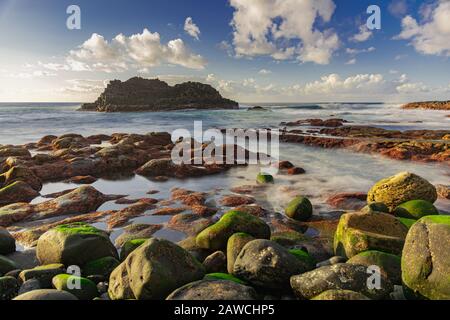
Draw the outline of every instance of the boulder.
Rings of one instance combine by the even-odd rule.
[[[256,179],[258,184],[272,184],[274,183],[274,179],[272,175],[265,173],[260,173],[257,175],[257,179]]]
[[[129,254],[135,250],[147,241],[149,239],[133,239],[125,242],[122,246],[120,252],[120,260],[123,261],[129,256]]]
[[[52,289],[43,289],[39,290],[36,290],[28,292],[18,296],[12,300],[47,300],[51,301],[66,300],[79,300],[74,295],[68,292]]]
[[[360,293],[348,290],[328,290],[311,299],[312,300],[329,300],[333,301],[354,300],[359,301],[366,300],[371,300],[364,295]]]
[[[377,202],[373,202],[368,204],[360,211],[365,212],[375,212],[390,213],[389,208],[383,203]]]
[[[89,262],[105,257],[113,257],[118,259],[118,255],[114,246],[111,242],[107,233],[96,228],[83,223],[73,223],[75,224],[61,225],[48,231],[39,238],[37,245],[37,256],[41,264],[61,263],[67,266],[74,265],[82,266]]]
[[[234,270],[234,266],[236,259],[244,246],[248,243],[254,240],[255,240],[255,238],[245,233],[236,233],[231,236],[228,240],[227,245],[227,269],[228,273],[232,274]]]
[[[436,188],[439,198],[446,199],[450,200],[450,186],[448,185],[436,185]]]
[[[116,238],[115,243],[116,247],[122,247],[126,242],[130,240],[141,239],[148,239],[152,237],[154,233],[162,229],[163,225],[151,224],[132,224],[123,228],[124,232]]]
[[[15,252],[16,248],[15,240],[7,230],[1,227],[0,228],[0,255],[6,255]]]
[[[288,250],[276,243],[268,240],[254,240],[245,245],[236,259],[234,266],[233,275],[256,286],[268,289],[288,290],[289,286],[289,280],[291,276],[303,273],[312,269],[311,265],[291,254]]]
[[[313,208],[311,203],[307,198],[303,197],[297,197],[289,203],[285,210],[286,215],[290,218],[299,221],[307,221],[312,217],[313,213]]]
[[[368,203],[377,202],[383,203],[392,211],[401,204],[413,200],[424,200],[433,203],[437,200],[437,192],[435,187],[426,180],[419,176],[408,172],[403,172],[393,176],[382,180],[376,183],[369,192],[367,201]]]
[[[19,277],[22,282],[25,282],[33,279],[38,280],[41,288],[52,288],[52,281],[53,277],[66,272],[64,265],[60,264],[50,264],[48,265],[44,265],[36,267],[32,269],[24,270],[19,274]]]
[[[230,281],[222,280],[202,280],[196,282],[190,283],[172,292],[167,298],[167,300],[223,300],[227,301],[246,300],[257,300],[257,295],[254,289],[250,287]]]
[[[226,273],[211,273],[206,275],[205,274],[204,280],[223,280],[232,281],[236,283],[245,285],[248,284],[244,281],[230,274]]]
[[[58,290],[69,292],[75,296],[80,300],[91,300],[99,295],[96,284],[90,280],[85,278],[75,276],[66,274],[59,274],[52,279],[52,283],[54,287]]]
[[[450,252],[449,248],[450,238],[450,216],[428,216],[421,219],[411,227],[407,236],[402,256],[402,278],[404,283],[409,289],[423,297],[433,300],[450,300]]]
[[[22,283],[22,284],[19,289],[18,295],[21,295],[28,292],[36,290],[42,289],[42,287],[38,279],[31,279]]]
[[[259,218],[244,212],[236,211],[231,211],[222,216],[222,217],[218,222],[202,231],[196,238],[197,245],[202,248],[216,250],[220,250],[225,248],[230,237],[236,233],[243,232],[260,239],[270,239],[270,228],[264,221]]]
[[[203,278],[204,274],[204,268],[192,255],[185,250],[169,241],[156,239],[150,239],[130,254],[124,262],[119,267],[115,269],[111,275],[110,280],[109,294],[112,299],[119,299],[126,298],[130,291],[137,300],[150,300],[166,298],[172,291],[186,284]]]
[[[20,166],[14,166],[6,172],[0,175],[0,181],[4,181],[4,186],[7,186],[15,182],[21,181],[26,183],[37,192],[41,191],[42,187],[42,182],[35,174],[32,170],[26,167]]]
[[[293,276],[290,281],[292,289],[298,298],[305,299],[311,299],[329,290],[351,290],[362,294],[369,298],[377,300],[387,298],[393,289],[392,283],[381,273],[381,284],[379,289],[375,288],[371,289],[368,285],[369,274],[366,266],[347,264],[334,264],[336,265],[322,267],[300,275]]]
[[[381,270],[392,283],[400,286],[402,282],[401,277],[401,260],[400,256],[395,255],[379,251],[365,251],[353,257],[347,261],[348,264],[363,265],[367,267],[374,266],[378,266]]]
[[[205,268],[205,272],[210,273],[219,273],[226,272],[227,270],[227,258],[225,254],[221,251],[217,251],[209,256],[203,261],[203,265]]]
[[[402,204],[397,207],[394,212],[396,216],[409,219],[413,219],[417,220],[425,216],[434,215],[439,215],[438,209],[431,203],[427,201],[423,200],[413,200]]]
[[[1,276],[11,271],[19,269],[19,266],[13,261],[4,256],[0,255],[0,276]]]
[[[0,206],[14,203],[23,202],[28,202],[32,200],[38,196],[40,192],[38,192],[25,182],[21,181],[17,181],[13,183],[0,189]]]
[[[7,276],[5,277],[0,277],[0,301],[9,300],[10,300],[17,296],[20,286],[19,282],[16,278]]]
[[[104,257],[99,259],[89,262],[83,267],[82,272],[84,276],[101,276],[106,279],[108,279],[113,270],[121,263],[114,257]]]
[[[356,212],[358,213],[348,213],[341,216],[334,238],[334,250],[336,255],[350,258],[362,252],[370,250],[377,250],[398,255],[400,255],[402,251],[408,228],[397,219],[391,215],[387,214],[374,212],[368,213]]]

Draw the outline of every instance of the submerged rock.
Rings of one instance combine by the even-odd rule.
[[[48,231],[39,238],[37,246],[37,256],[41,264],[61,263],[67,266],[74,265],[82,266],[88,262],[96,260],[105,257],[113,257],[118,259],[117,251],[111,242],[107,233],[103,231],[83,223],[75,223],[68,225],[61,225]]]
[[[450,252],[448,244],[450,243],[450,216],[428,216],[421,219],[411,227],[406,240],[402,256],[402,278],[404,283],[409,289],[425,298],[432,300],[450,300],[450,283],[449,279],[450,271]]]
[[[433,204],[437,199],[437,192],[435,187],[426,180],[412,173],[407,172],[403,172],[393,176],[382,180],[376,183],[369,192],[367,201],[369,202],[367,203],[378,202],[384,203],[392,211],[398,206],[406,202],[413,200],[425,200]]]
[[[202,280],[196,282],[190,283],[176,290],[167,297],[167,300],[227,300],[231,301],[236,300],[257,300],[257,295],[254,289],[250,287],[230,281],[220,280]]]
[[[392,283],[383,275],[381,275],[381,284],[380,289],[375,288],[371,289],[368,285],[368,281],[369,275],[366,266],[346,264],[337,264],[330,266],[322,267],[300,275],[293,276],[290,281],[293,291],[299,298],[306,299],[311,299],[329,290],[349,290],[357,292],[373,299],[380,299],[387,298],[392,291],[393,287]]]
[[[174,290],[186,284],[203,278],[204,274],[204,268],[190,253],[178,246],[166,240],[150,239],[130,254],[124,262],[112,272],[110,279],[109,294],[111,298],[115,300],[127,299],[134,297],[139,300],[145,300],[164,299]]]

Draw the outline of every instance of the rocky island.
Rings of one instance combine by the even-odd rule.
[[[206,84],[195,82],[188,82],[171,86],[165,82],[158,79],[147,79],[135,77],[123,82],[119,80],[114,80],[110,82],[105,90],[94,103],[83,104],[79,110],[84,111],[109,112],[142,112],[171,111],[187,109],[237,109],[239,106],[237,102],[223,98],[219,92],[211,86]]]
[[[401,108],[406,109],[418,109],[439,110],[450,110],[450,101],[429,101],[425,102],[420,102],[408,103]]]

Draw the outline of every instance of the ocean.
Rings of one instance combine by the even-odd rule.
[[[395,130],[438,129],[446,130],[450,129],[450,118],[446,117],[447,112],[419,110],[402,110],[399,105],[392,104],[360,103],[262,104],[271,111],[263,112],[245,110],[248,106],[242,105],[240,110],[223,110],[203,111],[189,110],[174,112],[140,113],[97,113],[76,111],[80,104],[71,103],[0,103],[0,144],[23,144],[37,141],[45,135],[60,135],[70,133],[77,133],[83,135],[121,133],[144,133],[160,131],[171,132],[176,129],[193,130],[194,121],[202,121],[204,130],[211,128],[278,128],[281,122],[312,118],[342,118],[354,125],[367,125]],[[286,187],[295,193],[309,196],[315,207],[316,214],[326,214],[332,210],[325,202],[330,195],[343,192],[367,192],[373,184],[382,178],[404,171],[410,171],[425,178],[434,184],[450,184],[450,167],[436,163],[421,163],[405,161],[398,161],[375,155],[360,154],[344,150],[332,150],[282,143],[280,147],[280,159],[290,161],[306,170],[307,174],[299,176],[279,176],[275,185],[266,192],[264,201],[271,205],[275,211],[281,211],[283,207],[292,196],[293,192],[286,192]],[[166,199],[172,188],[177,187],[207,192],[216,191],[216,198],[228,193],[230,188],[246,184],[253,184],[259,168],[252,166],[245,168],[237,168],[221,175],[179,181],[173,179],[166,182],[154,182],[138,176],[115,180],[100,179],[92,185],[103,193],[116,194],[128,194],[130,199],[148,197],[147,192],[151,190],[160,190],[155,198]],[[46,183],[41,193],[46,194],[76,187],[67,183]],[[133,220],[142,223],[166,223],[170,218],[148,214]],[[174,241],[184,239],[184,234],[164,228],[155,235]],[[99,210],[119,209],[126,206],[110,202],[103,205]],[[450,213],[450,201],[438,200],[437,207]],[[39,202],[47,200],[39,197],[33,202]],[[116,230],[112,237],[119,235],[121,230]]]

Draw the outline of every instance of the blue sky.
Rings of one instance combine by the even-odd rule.
[[[172,84],[189,80],[206,82],[216,87],[224,95],[242,102],[379,101],[403,101],[433,99],[450,99],[450,2],[445,0],[394,0],[390,1],[360,0],[156,0],[149,1],[87,0],[0,0],[0,101],[93,101],[111,78],[125,80],[136,75],[151,78],[158,77]],[[81,8],[81,30],[67,30],[66,25],[66,8],[73,3]],[[367,7],[374,4],[380,6],[382,29],[371,31],[366,29]]]

